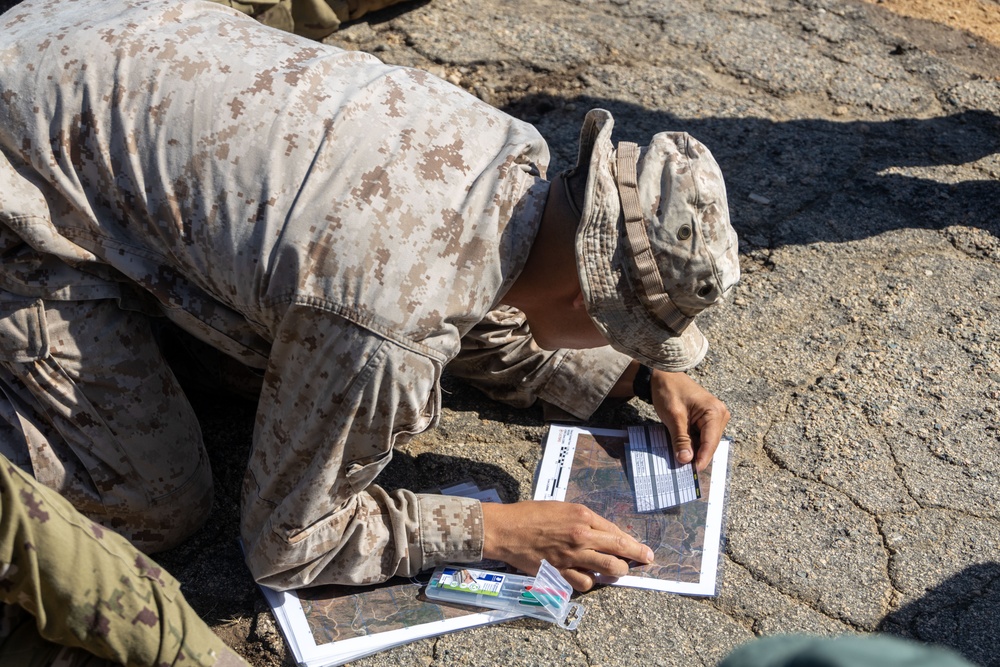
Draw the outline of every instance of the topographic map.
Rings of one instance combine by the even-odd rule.
[[[654,551],[655,564],[632,568],[630,575],[697,583],[700,579],[708,503],[695,501],[683,504],[653,514],[636,512],[634,495],[625,473],[624,459],[626,437],[615,435],[597,435],[582,432],[578,437],[565,500],[583,504],[614,523]],[[703,495],[708,497],[712,470],[710,466],[698,475]]]
[[[430,603],[421,592],[426,581],[398,578],[381,585],[361,589],[336,586],[326,586],[287,592],[280,592],[262,587],[298,664],[307,667],[330,667],[348,662],[384,649],[419,639],[467,628],[516,618],[518,614]]]
[[[722,515],[729,441],[724,438],[711,464],[697,475],[703,495],[700,499],[656,512],[637,513],[635,495],[627,476],[624,458],[628,436],[625,430],[585,428],[553,425],[550,430],[536,488],[535,500],[562,500],[584,504],[654,550],[655,563],[645,566],[634,566],[628,576],[611,583],[697,595],[714,595],[721,538]],[[713,493],[712,468],[721,471],[719,490]]]
[[[381,586],[365,588],[362,592],[346,587],[321,587],[300,591],[298,596],[311,631],[317,644],[332,642],[443,620],[472,613],[461,608],[430,603],[421,594],[422,584],[406,579],[395,579]]]

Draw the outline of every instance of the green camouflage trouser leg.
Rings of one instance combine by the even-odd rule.
[[[185,602],[177,581],[117,534],[82,516],[59,494],[41,485],[0,455],[0,663],[5,667],[54,665],[89,666],[113,664],[155,666],[238,666],[246,663],[226,646]]]
[[[406,0],[255,0],[244,2],[237,0],[212,0],[221,4],[233,7],[256,18],[267,25],[314,39],[322,39],[338,29],[342,22],[358,19],[370,12],[379,10],[399,3]]]

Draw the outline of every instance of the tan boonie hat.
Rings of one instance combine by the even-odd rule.
[[[668,371],[685,371],[697,365],[707,353],[708,343],[692,320],[699,312],[720,301],[740,277],[737,235],[731,226],[723,176],[710,151],[702,144],[682,131],[657,133],[646,148],[627,142],[612,145],[613,118],[607,110],[597,109],[588,112],[581,131],[578,165],[564,176],[588,173],[576,241],[576,253],[579,276],[588,314],[614,348],[652,367]]]

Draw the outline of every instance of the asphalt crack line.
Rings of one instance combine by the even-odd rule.
[[[870,632],[871,630],[847,619],[831,615],[810,601],[804,600],[784,591],[766,579],[763,574],[757,571],[751,566],[736,559],[727,549],[724,554],[731,563],[741,568],[755,581],[766,586],[778,595],[794,603],[808,608],[824,617],[860,632]],[[745,616],[752,619],[754,626],[760,621],[747,613]]]

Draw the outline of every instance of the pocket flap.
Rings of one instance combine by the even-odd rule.
[[[8,294],[0,296],[0,361],[23,363],[45,358],[50,350],[45,317],[44,303],[42,299],[13,298]]]

